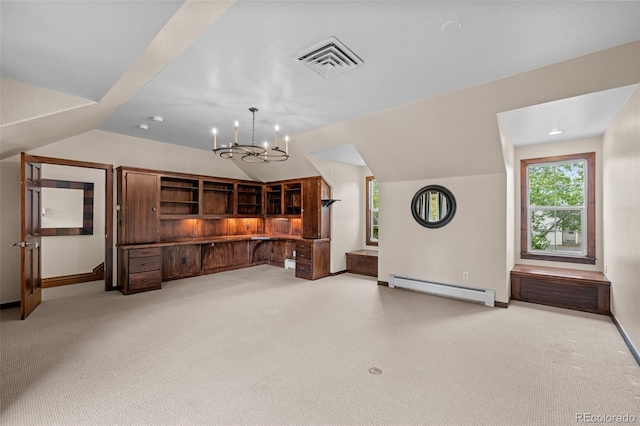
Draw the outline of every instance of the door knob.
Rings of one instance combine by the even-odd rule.
[[[35,246],[32,248],[39,248],[40,244],[37,242],[30,242],[20,241],[22,242],[17,242],[11,245],[13,247],[15,247],[26,248],[30,246]]]
[[[156,212],[157,210],[156,206],[155,208],[154,206],[152,209],[153,212]]]

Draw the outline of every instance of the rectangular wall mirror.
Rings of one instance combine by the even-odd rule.
[[[42,194],[43,206],[41,235],[46,236],[93,235],[94,183],[47,179],[42,179]]]

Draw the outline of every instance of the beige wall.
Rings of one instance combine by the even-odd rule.
[[[0,303],[20,301],[20,249],[10,246],[14,243],[20,241],[20,162],[15,161],[0,161]]]
[[[361,209],[365,207],[361,200],[365,197],[365,178],[368,172],[368,168],[330,160],[312,155],[307,155],[309,160],[332,188],[332,198],[341,200],[331,206],[331,223],[332,228],[331,245],[331,262],[330,269],[332,273],[346,270],[346,253],[352,251],[364,248],[363,231],[365,225],[362,221],[365,216]]]
[[[110,164],[117,167],[122,165],[170,171],[182,172],[243,179],[250,178],[230,161],[221,159],[210,152],[106,132],[95,130],[33,150],[29,153],[34,155]],[[15,248],[7,248],[7,245],[20,240],[20,164],[19,155],[0,161],[2,178],[0,185],[1,212],[0,225],[1,246],[0,251],[0,303],[14,302],[20,300],[20,251]],[[48,248],[43,245],[43,253]],[[114,259],[117,258],[114,246]],[[115,203],[115,184],[114,186],[114,205]]]
[[[486,175],[388,183],[380,183],[379,281],[388,281],[389,274],[475,288],[496,290],[496,301],[508,302],[508,284],[506,273],[506,174],[492,174]],[[428,229],[418,224],[411,215],[410,205],[414,194],[423,187],[432,184],[441,185],[449,189],[456,199],[457,209],[455,216],[450,223],[440,229]],[[463,272],[469,272],[469,280],[462,280]]]
[[[576,140],[515,147],[515,171],[514,175],[515,187],[515,200],[513,212],[514,216],[514,242],[516,263],[523,264],[531,264],[554,267],[603,271],[603,213],[602,209],[603,191],[603,169],[602,136]],[[525,159],[582,153],[596,152],[596,265],[591,265],[533,260],[520,258],[520,227],[521,223],[520,210],[520,198],[521,194],[520,187],[520,160]]]
[[[603,200],[604,230],[604,258],[605,272],[612,282],[612,311],[636,348],[640,348],[640,192],[640,124],[640,88],[637,87],[618,115],[610,125],[604,136],[603,157],[603,175],[604,196]]]
[[[44,164],[42,168],[42,178],[51,179],[94,183],[94,204],[93,235],[79,235],[42,237],[42,277],[45,278],[91,272],[95,267],[104,262],[105,240],[104,234],[105,226],[105,170]],[[43,189],[42,204],[48,215],[54,215],[50,206],[55,206],[55,200],[49,199],[48,195],[55,196],[47,190]],[[64,190],[76,192],[82,195],[83,191],[77,190]],[[82,212],[82,203],[78,207]]]
[[[515,187],[515,174],[518,170],[515,161],[515,149],[508,133],[501,120],[498,118],[498,122],[506,173],[506,224],[506,261],[505,278],[510,284],[510,271],[515,263],[516,251],[520,247],[515,245],[515,214],[519,211],[516,210]],[[508,289],[508,298],[511,294],[511,288],[509,284]]]

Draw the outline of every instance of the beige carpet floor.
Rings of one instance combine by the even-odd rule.
[[[101,282],[45,289],[44,302],[27,321],[19,321],[18,309],[2,310],[0,323],[2,390],[0,425],[44,424],[97,425],[126,424],[268,424],[574,425],[580,415],[632,415],[640,424],[640,370],[609,317],[518,302],[505,309],[377,286],[374,279],[346,274],[311,282],[295,278],[292,271],[267,265],[165,283],[162,290],[129,296],[103,291]]]

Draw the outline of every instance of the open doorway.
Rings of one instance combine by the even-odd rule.
[[[113,285],[113,165],[45,157],[34,157],[42,166],[42,288],[47,288],[92,281],[103,280],[105,291],[116,289]]]

